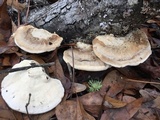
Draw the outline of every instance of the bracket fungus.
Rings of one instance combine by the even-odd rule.
[[[69,63],[73,68],[73,61],[72,61],[74,57],[74,68],[79,70],[90,71],[100,71],[108,69],[110,66],[101,61],[94,53],[92,47],[92,45],[83,43],[84,42],[77,42],[76,47],[72,49],[65,50],[63,54],[63,58],[66,63]],[[72,55],[72,51],[73,49],[73,57]]]
[[[140,30],[135,30],[128,34],[124,37],[115,37],[112,35],[105,35],[97,36],[92,42],[93,46],[93,50],[96,55],[105,63],[115,67],[124,67],[129,65],[130,66],[135,66],[139,64],[144,62],[151,54],[151,47],[146,34]]]
[[[44,68],[40,67],[34,67],[36,68],[31,68],[27,70],[18,71],[18,72],[9,73],[3,80],[1,84],[1,94],[3,98],[8,105],[12,109],[23,113],[27,113],[27,109],[29,114],[38,114],[43,113],[49,111],[54,108],[61,102],[62,98],[64,95],[64,89],[60,81],[60,80],[49,77],[45,72]],[[13,68],[22,67],[34,64],[38,64],[38,63],[32,60],[24,60],[19,63],[13,66]],[[28,102],[28,106],[26,111],[26,106]]]
[[[63,38],[58,35],[55,33],[53,33],[53,34],[43,29],[38,29],[30,25],[26,25],[28,26],[20,26],[13,35],[15,43],[15,44],[23,50],[30,53],[39,53],[48,52],[54,50],[58,47],[59,47],[63,39]]]

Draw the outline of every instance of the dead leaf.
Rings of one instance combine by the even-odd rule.
[[[1,94],[0,96],[0,120],[4,119],[7,120],[22,120],[22,114],[18,112],[12,110],[8,108],[8,107],[2,98]]]
[[[2,66],[11,66],[10,60],[10,56],[6,55],[5,54],[3,61],[2,62]]]
[[[123,75],[128,78],[136,79],[140,79],[140,76],[134,68],[130,66],[126,66],[128,67],[118,68],[116,69]]]
[[[2,3],[4,4],[0,7],[0,29],[5,30],[11,30],[11,21],[7,11],[7,7],[6,0]]]
[[[156,115],[156,110],[151,108],[151,107],[153,103],[154,102],[151,101],[143,103],[141,107],[138,111],[133,117],[131,120],[158,120],[159,119],[157,113]]]
[[[12,66],[20,62],[20,57],[15,54],[6,54],[2,56],[4,57],[2,62],[2,66]]]
[[[82,84],[78,83],[72,83],[72,88],[71,92],[74,93],[78,93],[83,91],[86,90],[86,86]]]
[[[53,115],[55,115],[55,110],[56,109],[52,110],[46,113],[39,115],[38,114],[38,119],[35,120],[50,120]]]
[[[16,31],[18,27],[13,21],[11,21],[12,27],[12,33],[14,34]]]
[[[0,2],[0,6],[3,4],[4,0],[1,0]]]
[[[55,115],[55,109],[52,110],[46,113],[35,115],[30,115],[31,119],[34,120],[50,120],[53,115]],[[27,114],[24,114],[23,116],[23,120],[30,120]]]
[[[125,94],[134,96],[138,93],[133,89],[126,89],[122,92]]]
[[[114,97],[115,96],[121,91],[124,89],[126,83],[125,82],[123,79],[122,75],[119,75],[121,74],[117,71],[111,71],[111,72],[107,74],[102,83],[102,89],[101,87],[100,91],[102,95],[106,93],[106,90],[107,92],[106,96],[107,95],[111,97]],[[107,90],[108,89],[108,92]]]
[[[14,46],[9,46],[6,42],[2,41],[0,41],[0,54],[4,53],[11,54],[9,53],[14,53],[18,51],[18,47]]]
[[[112,98],[106,95],[105,98],[104,105],[106,102],[111,105],[111,108],[118,108],[123,107],[127,104],[125,102]]]
[[[130,120],[139,109],[140,109],[142,101],[143,101],[142,98],[140,98],[128,104],[124,107],[123,108],[109,109],[105,110],[103,114],[102,115],[100,120]]]
[[[103,98],[100,94],[99,92],[92,92],[87,94],[86,94],[80,97],[79,98],[79,99],[83,105],[86,111],[87,111],[93,115],[93,116],[98,117],[99,114],[102,108],[102,104]]]
[[[54,59],[55,65],[50,67],[52,68],[54,72],[54,76],[61,81],[65,89],[65,90],[69,90],[71,88],[71,84],[70,80],[65,77],[63,69],[61,65],[57,56],[56,55]]]
[[[139,93],[143,96],[144,102],[150,101],[156,98],[152,95],[152,94],[145,90],[141,90],[143,89],[139,90]]]
[[[16,120],[15,116],[14,116],[10,110],[2,109],[0,109],[0,119],[12,120]]]
[[[154,100],[153,101],[153,105],[152,106],[153,108],[157,108],[160,109],[160,96],[159,96]]]
[[[25,7],[26,9],[26,3],[24,3],[22,4],[17,1],[19,0],[7,0],[7,5],[12,7],[17,10],[22,11]]]
[[[131,96],[125,95],[124,94],[123,99],[122,101],[126,103],[130,103],[136,100],[136,98]]]
[[[45,62],[40,56],[33,54],[35,55],[32,54],[27,56],[30,58],[31,58],[31,59],[36,61],[41,64],[44,64]]]
[[[80,100],[75,101],[71,100],[66,100],[68,101],[65,101],[57,106],[56,109],[56,115],[58,119],[59,120],[95,120],[95,118],[88,114],[84,109],[82,105],[79,101]]]

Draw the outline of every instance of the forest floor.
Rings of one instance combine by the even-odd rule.
[[[61,81],[65,89],[65,95],[62,101],[57,107],[50,111],[46,113],[35,115],[24,114],[13,110],[7,106],[7,105],[0,94],[0,120],[63,120],[160,120],[160,18],[157,18],[149,20],[141,26],[141,30],[147,34],[152,49],[152,53],[148,59],[143,63],[137,66],[129,66],[122,68],[115,68],[113,67],[103,71],[95,72],[90,72],[79,70],[73,70],[69,71],[67,66],[63,60],[62,57],[64,49],[66,49],[70,47],[69,45],[62,45],[67,47],[67,48],[61,47],[57,48],[57,50],[41,54],[33,54],[27,53],[22,50],[16,46],[12,37],[11,34],[14,33],[17,26],[11,22],[10,16],[7,13],[7,9],[5,5],[1,5],[0,10],[1,19],[0,20],[0,84],[3,79],[8,73],[1,73],[1,71],[12,67],[19,62],[24,59],[31,59],[36,61],[42,64],[46,63],[55,62],[55,65],[46,68],[48,73],[51,77],[55,77]],[[85,90],[74,94],[72,83],[79,83],[81,87],[86,86]],[[96,91],[89,91],[90,87],[92,87],[93,83],[89,84],[89,81],[94,82],[99,81],[102,87]],[[81,89],[80,87],[75,89]]]

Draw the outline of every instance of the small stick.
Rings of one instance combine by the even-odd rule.
[[[71,67],[69,63],[67,63],[67,66],[69,73],[71,79],[73,75],[72,76],[72,72]]]
[[[30,0],[28,1],[28,5],[26,15],[25,24],[27,24],[27,23],[29,12],[30,8],[29,10],[30,6]]]
[[[74,62],[74,58],[73,47],[71,45],[72,55],[72,62],[73,66],[72,71],[72,80],[74,84],[75,81],[75,73]]]
[[[17,68],[12,68],[11,70],[11,68],[3,70],[0,71],[0,74],[7,73],[20,71],[25,70],[36,67],[44,67],[51,66],[55,64],[55,62],[49,62],[51,63],[39,64],[40,65],[35,64],[30,66],[21,67]]]
[[[147,83],[151,84],[155,84],[160,85],[160,82],[153,82],[140,80],[136,80],[125,78],[124,80],[131,82],[134,82],[147,84]]]
[[[31,94],[30,92],[29,95],[28,104],[27,102],[25,106],[27,114],[27,115],[30,120],[32,120],[32,119],[29,114],[28,109],[28,105],[30,104]]]

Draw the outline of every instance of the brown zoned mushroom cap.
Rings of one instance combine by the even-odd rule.
[[[94,53],[92,49],[92,45],[86,44],[81,42],[77,42],[76,47],[77,45],[77,48],[73,48],[74,62],[74,68],[79,70],[92,71],[100,71],[108,69],[110,66],[101,61]],[[73,68],[72,55],[72,49],[67,49],[69,50],[65,50],[63,54],[63,58],[65,62],[70,64]]]
[[[14,39],[15,42],[17,46],[18,46],[23,50],[30,53],[41,53],[51,51],[55,49],[60,46],[61,42],[62,42],[63,38],[54,33],[53,34],[43,29],[38,29],[30,25],[26,25],[28,26],[23,26],[19,27],[13,35]]]
[[[31,114],[38,114],[46,112],[52,109],[58,105],[61,101],[63,96],[64,96],[64,89],[60,81],[57,79],[52,78],[47,75],[42,67],[38,67],[34,68],[31,68],[27,70],[18,71],[18,72],[9,73],[3,80],[1,84],[1,94],[3,98],[11,109],[24,113],[28,113],[26,111],[26,104],[27,104],[29,100],[28,111],[30,115]],[[34,64],[38,64],[38,63],[32,60],[23,60],[23,61],[15,65],[14,66],[13,68],[21,67],[25,66],[29,66],[34,63]],[[29,99],[29,93],[30,95],[31,93],[30,102]]]
[[[151,54],[151,47],[147,37],[145,33],[139,30],[137,30],[130,33],[124,37],[115,37],[112,35],[106,35],[98,36],[92,41],[93,45],[93,50],[96,55],[105,63],[115,67],[124,67],[129,65],[131,66],[135,66],[139,64],[144,62]]]

